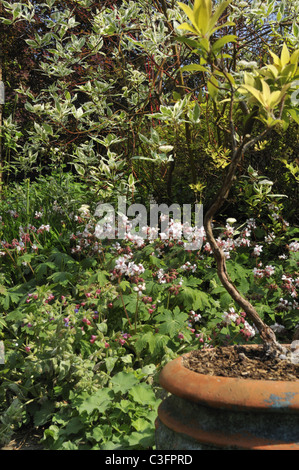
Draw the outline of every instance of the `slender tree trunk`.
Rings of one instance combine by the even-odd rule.
[[[207,239],[210,244],[213,254],[217,264],[217,270],[220,281],[232,298],[245,312],[252,321],[258,330],[263,341],[268,351],[276,355],[278,351],[281,352],[285,352],[285,349],[277,342],[276,337],[272,329],[264,323],[254,307],[248,300],[244,298],[233,284],[228,275],[226,265],[226,259],[222,250],[218,245],[214,237],[212,229],[212,224],[213,218],[227,198],[234,180],[238,165],[241,160],[245,147],[242,143],[235,151],[230,165],[221,187],[214,201],[206,213],[204,219],[204,226]]]

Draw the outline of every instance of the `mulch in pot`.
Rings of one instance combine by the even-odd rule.
[[[262,346],[256,346],[252,349],[244,346],[237,345],[228,347],[218,347],[211,349],[205,349],[192,351],[189,355],[184,357],[183,364],[188,369],[201,374],[227,377],[260,380],[269,380],[292,381],[299,379],[299,365],[291,363],[285,360],[269,357]]]

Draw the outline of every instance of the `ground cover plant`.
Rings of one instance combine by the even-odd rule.
[[[32,423],[36,426],[45,426],[44,445],[54,449],[143,449],[154,447],[154,422],[161,395],[156,376],[163,365],[178,354],[206,346],[260,342],[258,332],[232,300],[220,283],[209,243],[205,239],[201,250],[187,252],[175,233],[183,228],[170,218],[169,225],[173,236],[167,240],[142,238],[132,231],[128,220],[126,240],[99,240],[95,235],[97,220],[84,193],[69,217],[58,202],[46,213],[44,205],[36,206],[48,197],[35,187],[31,187],[29,215],[21,208],[26,205],[26,190],[19,188],[18,212],[12,208],[16,206],[16,191],[1,212],[1,283],[0,300],[3,313],[1,319],[1,337],[5,347],[5,362],[1,371],[1,439],[3,444],[21,424]],[[269,223],[264,227],[250,213],[244,221],[229,220],[218,228],[218,241],[225,251],[230,276],[246,297],[253,300],[260,315],[285,342],[289,340],[299,319],[297,291],[299,281],[297,269],[299,246],[298,234],[283,216],[281,203],[268,192],[268,204],[263,207]]]
[[[298,48],[297,1],[283,2],[216,2],[213,16],[208,1],[194,1],[194,11],[185,3],[146,1],[137,2],[109,0],[104,2],[48,0],[44,2],[1,3],[1,16],[4,31],[4,57],[0,66],[5,71],[8,100],[2,108],[0,168],[0,329],[1,358],[0,371],[0,442],[3,446],[21,426],[34,426],[44,430],[42,444],[49,449],[154,449],[154,423],[163,393],[158,383],[159,370],[170,360],[187,351],[224,345],[258,343],[263,340],[253,321],[224,288],[213,252],[220,249],[230,281],[254,308],[264,325],[283,343],[291,341],[299,323],[298,298],[298,222],[296,213],[298,172],[296,167]],[[108,203],[116,208],[120,197],[125,197],[129,206],[139,202],[149,209],[151,202],[203,203],[206,212],[231,167],[230,187],[234,183],[222,215],[210,210],[206,230],[183,223],[170,214],[165,237],[149,220],[135,232],[132,217],[123,217],[126,237],[100,238],[98,204]],[[201,248],[186,250],[184,238],[204,237]],[[12,61],[8,54],[18,39],[22,39]],[[30,56],[32,71],[23,60]]]

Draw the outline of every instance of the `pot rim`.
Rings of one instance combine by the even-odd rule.
[[[174,395],[190,401],[207,405],[211,407],[218,408],[246,410],[260,410],[276,412],[280,411],[299,412],[299,380],[290,381],[264,380],[227,377],[208,375],[198,373],[187,368],[183,364],[183,358],[191,354],[187,353],[167,363],[162,370],[159,376],[160,385],[167,391]]]

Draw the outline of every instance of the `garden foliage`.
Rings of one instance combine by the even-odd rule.
[[[169,238],[165,241],[149,225],[142,228],[150,237],[141,237],[126,218],[126,239],[101,240],[97,235],[96,207],[104,201],[116,205],[118,196],[126,196],[128,204],[141,201],[148,208],[151,201],[188,203],[201,202],[208,206],[230,162],[230,136],[238,141],[248,129],[258,136],[265,125],[273,128],[271,141],[268,135],[245,155],[238,169],[238,178],[221,217],[213,222],[217,241],[225,253],[229,277],[241,293],[251,301],[265,323],[271,326],[283,343],[290,340],[299,321],[298,300],[298,261],[299,243],[296,212],[298,173],[296,163],[296,146],[298,119],[298,1],[215,2],[213,21],[207,24],[191,4],[166,1],[51,1],[39,2],[2,2],[1,20],[5,33],[1,39],[4,52],[2,63],[7,91],[1,128],[0,287],[0,337],[5,349],[5,361],[0,366],[0,443],[4,445],[23,424],[45,428],[43,444],[52,449],[145,449],[154,447],[154,422],[162,394],[157,378],[162,366],[180,354],[196,348],[261,341],[257,331],[221,285],[210,246],[205,237],[200,250],[186,251],[182,240],[176,236],[183,229],[180,221],[169,219]],[[234,131],[229,126],[232,109],[235,114]],[[236,98],[232,105],[228,99],[232,94]],[[259,119],[252,120],[259,107]]]

